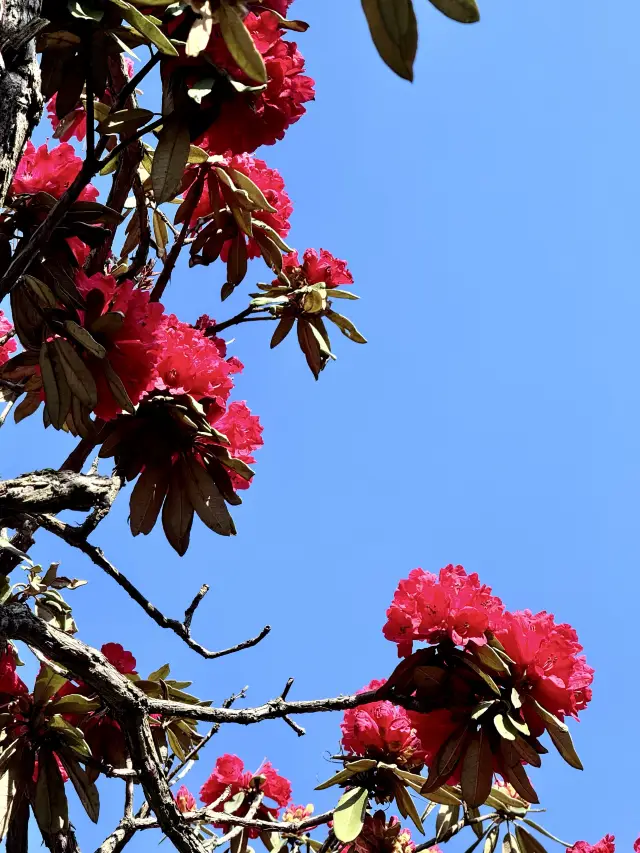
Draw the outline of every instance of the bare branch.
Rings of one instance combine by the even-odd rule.
[[[48,515],[37,516],[37,523],[72,546],[86,554],[94,563],[119,584],[159,627],[172,631],[178,636],[192,649],[204,658],[210,660],[219,658],[257,645],[271,630],[270,626],[265,626],[257,636],[222,651],[210,651],[193,639],[190,634],[190,629],[182,622],[165,616],[105,557],[101,549],[88,543],[81,535],[81,528],[76,528]]]
[[[194,615],[197,608],[209,591],[210,587],[204,583],[185,612],[184,622],[184,626],[187,631],[190,631],[191,623]]]
[[[253,818],[248,815],[243,817],[228,814],[224,812],[215,812],[209,807],[186,813],[182,816],[187,822],[202,823],[226,823],[233,826],[257,829],[261,831],[276,832],[294,836],[320,825],[329,823],[333,818],[333,811],[322,813],[297,822],[269,821]],[[146,829],[157,828],[158,824],[152,817],[143,819],[134,819],[133,823],[136,828],[142,830]]]

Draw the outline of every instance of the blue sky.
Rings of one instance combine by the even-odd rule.
[[[637,525],[640,474],[637,251],[640,126],[636,104],[640,7],[634,0],[582,5],[484,2],[482,24],[466,28],[447,22],[426,3],[417,2],[421,41],[414,86],[397,79],[377,60],[358,4],[296,0],[294,11],[313,26],[299,41],[317,84],[317,100],[280,145],[262,154],[282,171],[295,204],[291,242],[301,249],[320,245],[349,260],[362,301],[348,304],[349,314],[371,342],[363,348],[336,337],[337,361],[314,383],[292,338],[271,354],[268,329],[257,323],[239,328],[233,350],[247,364],[237,392],[262,419],[266,433],[254,484],[236,515],[239,536],[226,542],[196,524],[188,556],[180,561],[158,532],[133,541],[126,526],[127,496],[96,535],[109,557],[165,611],[178,616],[204,581],[213,587],[193,626],[200,641],[221,648],[272,624],[273,633],[260,647],[218,662],[205,663],[151,623],[83,557],[41,533],[36,552],[40,560],[62,559],[64,571],[92,582],[72,596],[84,640],[97,645],[116,640],[135,651],[142,674],[169,660],[176,674],[195,678],[195,691],[218,702],[247,683],[251,705],[279,694],[289,676],[296,676],[293,699],[351,692],[394,667],[394,648],[380,632],[397,581],[417,565],[432,571],[452,561],[478,573],[512,609],[548,610],[576,626],[596,675],[593,700],[573,734],[587,770],[578,774],[551,754],[532,777],[547,810],[546,825],[566,840],[590,840],[614,831],[622,851],[640,834],[640,820],[620,804],[637,763],[635,712],[640,692],[635,674],[639,544]],[[188,781],[196,791],[221,751],[237,752],[252,767],[267,757],[295,783],[295,801],[330,806],[332,794],[313,795],[313,786],[332,773],[326,758],[339,743],[339,716],[307,718],[308,735],[300,740],[282,723],[221,731]],[[242,294],[219,307],[222,268],[182,270],[167,292],[166,306],[191,322],[203,311],[222,319],[244,306]],[[25,425],[3,428],[2,476],[58,463],[71,444],[41,427],[38,416]],[[122,813],[120,783],[104,785],[101,830],[77,822],[86,849],[103,839]],[[141,836],[130,849],[141,850],[156,840]]]

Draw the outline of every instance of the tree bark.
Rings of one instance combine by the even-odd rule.
[[[41,116],[43,104],[40,85],[40,73],[36,58],[34,37],[26,38],[30,33],[30,28],[39,17],[43,0],[0,0],[0,51],[2,58],[0,73],[0,206],[4,205],[6,196],[25,145]]]

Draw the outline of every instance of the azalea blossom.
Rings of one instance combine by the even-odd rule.
[[[567,853],[615,853],[615,836],[611,835],[607,835],[594,845],[592,845],[585,841],[577,841],[572,847],[568,848]]]
[[[379,701],[345,711],[341,725],[343,749],[350,755],[361,756],[396,764],[406,769],[422,767],[425,761],[425,752],[417,735],[417,731],[406,710],[388,701]],[[379,689],[385,684],[385,680],[374,680],[359,692]]]
[[[72,146],[67,143],[62,143],[49,150],[46,144],[41,145],[37,150],[30,140],[17,168],[11,188],[11,194],[15,196],[23,194],[35,194],[39,192],[45,192],[59,199],[73,182],[82,167],[82,159],[76,155]],[[78,196],[80,201],[95,201],[98,197],[98,190],[89,183]]]
[[[261,191],[275,212],[263,211],[252,211],[252,219],[264,222],[273,229],[284,239],[289,234],[290,228],[289,219],[293,211],[293,206],[285,188],[284,180],[278,171],[267,166],[266,162],[246,154],[233,156],[228,153],[221,163],[247,176]],[[225,203],[219,197],[218,178],[215,172],[208,171],[200,198],[191,219],[191,226],[195,225],[199,219],[208,216]],[[259,257],[261,253],[259,243],[250,236],[247,240],[247,255],[249,259]],[[192,167],[186,172],[184,187],[185,193],[196,178],[197,167]],[[230,240],[222,246],[221,259],[226,262],[229,252]]]
[[[324,283],[328,288],[334,288],[343,285],[349,285],[354,283],[353,277],[348,269],[346,261],[335,258],[331,253],[324,249],[317,250],[308,248],[304,253],[302,263],[297,252],[293,252],[284,257],[283,270],[291,280],[299,285]]]
[[[17,348],[16,340],[12,337],[10,337],[0,345],[0,366],[6,363]],[[5,316],[4,312],[0,309],[0,340],[9,334],[13,332],[13,326],[9,319]]]
[[[132,281],[117,282],[113,276],[97,273],[89,277],[80,269],[76,275],[76,283],[79,291],[87,300],[87,312],[79,312],[83,323],[101,345],[106,348],[109,363],[122,382],[133,405],[137,404],[145,392],[153,388],[156,380],[156,366],[160,357],[160,349],[164,340],[160,333],[164,310],[160,303],[151,303],[149,292],[135,287]],[[123,410],[110,389],[102,360],[92,356],[87,362],[94,377],[98,391],[98,404],[94,409],[96,416],[109,421]]]
[[[243,761],[236,755],[226,754],[218,757],[213,771],[202,787],[200,793],[200,799],[207,805],[217,801],[229,787],[229,792],[222,802],[226,801],[242,791],[249,795],[243,804],[233,811],[235,815],[245,816],[250,806],[252,793],[257,790],[263,792],[265,798],[276,805],[261,804],[256,815],[256,819],[278,819],[279,812],[291,802],[291,783],[279,774],[269,761],[265,761],[254,773],[245,770]],[[255,838],[259,836],[259,830],[251,829],[248,836]]]
[[[233,401],[221,415],[217,415],[216,410],[212,408],[209,421],[217,430],[226,436],[230,443],[229,451],[232,456],[249,465],[256,461],[253,452],[264,444],[262,437],[263,429],[257,416],[253,415],[244,401]],[[235,490],[249,488],[251,482],[230,470],[231,479]]]
[[[231,98],[223,102],[216,120],[196,143],[212,154],[224,154],[229,151],[235,154],[251,153],[262,145],[271,145],[283,138],[287,129],[304,115],[306,103],[314,98],[314,80],[304,75],[305,62],[295,43],[282,38],[282,32],[274,15],[266,11],[259,14],[249,13],[244,22],[265,62],[267,77],[266,88],[258,92],[234,92]],[[237,66],[216,26],[206,51],[209,59],[234,79],[250,87],[255,84]]]
[[[417,569],[413,570],[407,579],[401,581],[395,593],[393,601],[387,612],[387,622],[382,630],[386,638],[398,644],[398,653],[401,657],[411,654],[414,641],[424,640],[429,643],[436,643],[447,637],[457,645],[465,646],[470,640],[479,645],[487,644],[486,632],[502,615],[504,609],[501,600],[491,594],[491,588],[481,584],[476,573],[468,575],[462,566],[450,565],[440,570],[439,576]]]
[[[197,803],[195,798],[184,784],[178,790],[175,795],[176,804],[180,812],[184,813],[194,811],[197,807]]]
[[[534,615],[529,610],[512,613],[506,612],[495,629],[496,636],[516,665],[515,669],[519,687],[528,693],[546,709],[561,719],[567,716],[578,718],[578,713],[586,707],[592,696],[591,686],[595,671],[587,664],[575,631],[569,624],[556,624],[553,615],[543,612]],[[542,723],[532,715],[527,714],[527,722],[534,727],[538,735],[542,732]]]
[[[299,805],[290,805],[282,815],[282,820],[287,823],[300,822],[313,815],[314,811],[314,807],[312,803],[305,806]]]

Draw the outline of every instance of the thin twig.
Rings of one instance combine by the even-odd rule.
[[[213,336],[218,334],[225,329],[237,324],[241,322],[254,311],[253,307],[249,306],[230,319],[209,327],[205,331],[205,335],[209,336]]]
[[[185,612],[185,615],[183,623],[186,630],[190,632],[191,623],[194,615],[197,608],[209,591],[209,586],[204,583]]]
[[[16,403],[16,399],[7,401],[6,405],[0,414],[0,427],[3,426],[9,414]]]
[[[124,818],[133,818],[134,794],[134,782],[133,778],[126,779],[125,788]],[[132,769],[131,759],[127,757],[127,769]]]
[[[151,232],[147,210],[146,197],[140,177],[137,173],[134,176],[133,184],[132,188],[136,202],[136,210],[140,231],[140,237],[137,249],[131,264],[123,275],[123,277],[133,279],[140,272],[147,262],[151,239]]]
[[[152,122],[137,130],[129,137],[124,139],[114,147],[104,159],[99,162],[97,172],[103,169],[108,165],[133,143],[141,139],[146,134],[151,132],[161,126],[165,119],[161,116]]]
[[[414,853],[419,853],[433,847],[437,844],[442,844],[447,842],[467,826],[471,826],[489,820],[495,821],[500,819],[500,815],[497,813],[486,814],[475,817],[465,817],[455,824],[445,833],[438,837],[434,837],[422,843],[415,847]]]
[[[151,58],[125,85],[120,92],[117,98],[113,111],[116,111],[123,107],[130,96],[134,94],[139,84],[161,59],[163,55],[157,51]]]
[[[162,270],[156,282],[151,295],[151,301],[159,301],[162,297],[165,289],[169,281],[189,231],[192,216],[199,201],[207,174],[207,170],[201,168],[196,178],[195,187],[190,190],[191,196],[190,200],[184,211],[184,220],[182,228],[167,257]]]
[[[81,537],[81,528],[74,527],[48,515],[38,515],[36,519],[37,523],[86,555],[110,577],[118,583],[141,608],[162,628],[173,631],[179,637],[192,649],[206,659],[217,659],[257,645],[271,630],[271,626],[265,626],[257,636],[222,651],[211,651],[192,639],[190,632],[183,622],[165,616],[111,563],[107,560],[101,549],[89,543]]]

